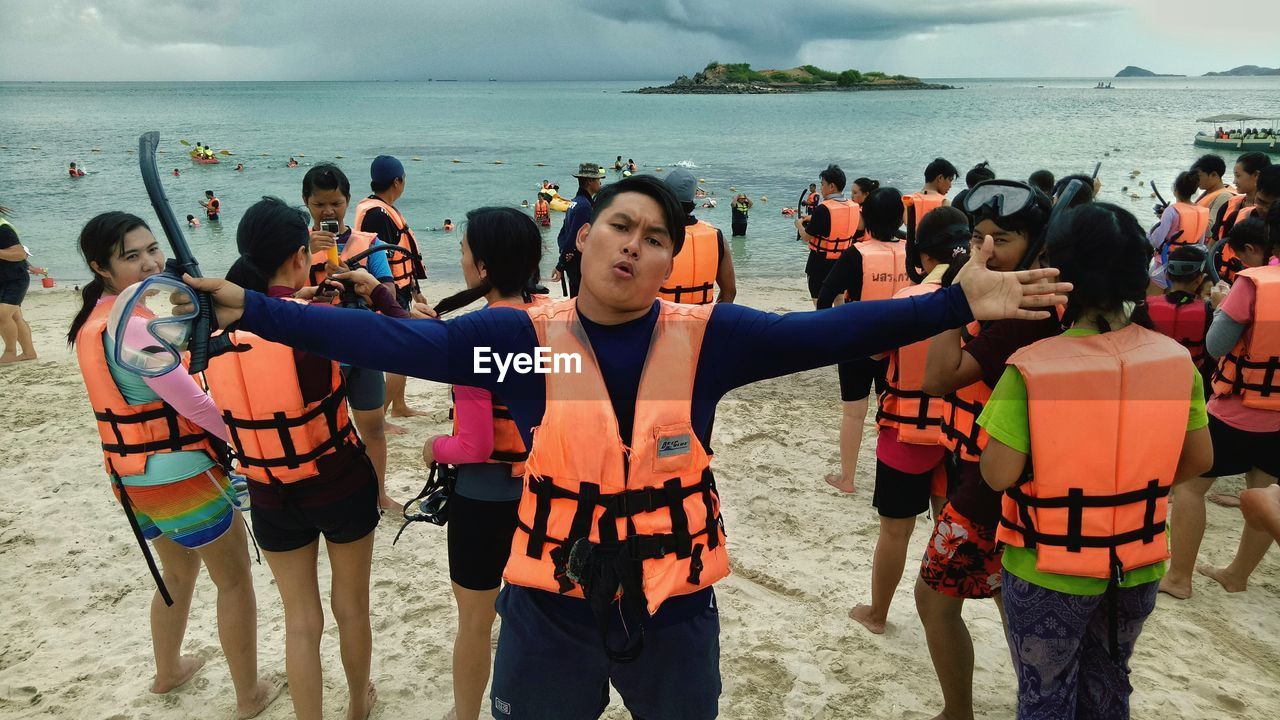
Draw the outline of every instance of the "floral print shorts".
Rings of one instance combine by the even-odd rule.
[[[920,572],[922,580],[931,588],[943,594],[959,598],[980,599],[993,597],[1001,585],[1001,554],[995,538],[996,530],[973,522],[948,504],[940,513],[923,558]]]

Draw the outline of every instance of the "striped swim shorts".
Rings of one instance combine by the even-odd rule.
[[[161,534],[188,549],[196,549],[216,540],[229,530],[234,519],[233,511],[235,494],[230,481],[220,468],[215,467],[183,480],[156,486],[126,486],[126,492],[144,537],[151,541]],[[119,500],[119,488],[112,488]]]

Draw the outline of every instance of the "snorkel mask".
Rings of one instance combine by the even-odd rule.
[[[393,540],[393,546],[407,527],[414,522],[428,522],[442,527],[448,522],[448,502],[456,483],[457,471],[455,467],[434,462],[430,466],[429,478],[418,496],[404,504],[402,513],[405,521]]]
[[[972,219],[975,225],[982,220],[990,219],[1000,224],[1006,220],[1042,218],[1046,212],[1051,213],[1039,233],[1029,239],[1028,247],[1017,267],[1018,271],[1026,269],[1041,255],[1049,228],[1084,185],[1075,179],[1065,187],[1051,211],[1046,209],[1047,199],[1043,192],[1023,182],[996,179],[982,182],[971,189],[964,201],[964,210]]]
[[[1215,285],[1220,279],[1214,262],[1210,262],[1212,255],[1211,250],[1201,244],[1180,245],[1175,251],[1171,251],[1169,259],[1165,262],[1165,273],[1170,279],[1179,278],[1190,278],[1200,273],[1204,273],[1209,280]],[[1195,259],[1176,259],[1171,256],[1175,253],[1196,255]]]
[[[113,344],[113,358],[116,364],[142,377],[157,377],[171,372],[181,364],[199,314],[197,293],[167,271],[129,286],[117,296],[108,319],[106,331]],[[181,315],[171,314],[172,302],[179,299],[197,309]]]

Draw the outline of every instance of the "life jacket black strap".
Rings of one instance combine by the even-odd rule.
[[[1001,524],[1021,534],[1026,547],[1030,548],[1040,544],[1060,546],[1071,552],[1079,552],[1084,548],[1113,548],[1135,542],[1150,543],[1165,531],[1166,524],[1155,520],[1158,500],[1169,495],[1171,487],[1162,485],[1153,478],[1143,489],[1107,496],[1085,496],[1082,488],[1071,488],[1065,496],[1042,498],[1029,496],[1018,486],[1009,487],[1006,492],[1018,507],[1021,525],[1006,518],[1001,518]],[[1137,503],[1144,503],[1144,520],[1141,528],[1111,536],[1086,536],[1083,531],[1083,509],[1088,508],[1115,508]],[[1066,509],[1068,513],[1066,534],[1047,534],[1036,529],[1030,513],[1032,508],[1043,509]]]
[[[173,600],[165,584],[161,573],[154,559],[133,509],[125,487],[120,476],[108,460],[108,463],[112,481],[115,485],[120,496],[120,501],[134,535],[139,545],[158,590],[166,606],[173,606]]]
[[[165,403],[158,408],[130,415],[120,415],[109,409],[93,412],[97,421],[107,423],[116,439],[115,443],[102,443],[102,449],[106,452],[122,455],[145,454],[168,451],[172,452],[199,445],[210,438],[204,431],[183,435],[178,421],[179,415],[172,407]],[[151,422],[156,420],[165,420],[168,427],[168,438],[142,443],[125,443],[122,430],[123,426]]]
[[[342,445],[353,441],[354,429],[349,418],[345,422],[341,422],[340,413],[346,398],[345,385],[341,385],[336,391],[302,414],[291,417],[280,411],[268,420],[252,420],[233,416],[230,411],[224,411],[224,419],[237,450],[237,457],[242,465],[249,467],[274,468],[296,468],[313,461]],[[254,457],[244,452],[244,445],[240,439],[240,432],[275,430],[280,440],[282,449],[281,457],[267,458]],[[329,438],[305,453],[299,453],[294,444],[291,429],[304,426],[321,415],[325,416],[329,431]]]
[[[701,304],[709,303],[713,297],[711,294],[715,287],[714,282],[707,282],[700,285],[690,286],[678,285],[674,287],[663,287],[659,289],[661,293],[673,295],[674,299],[673,302],[679,303],[686,302],[685,296],[693,296],[697,294],[701,295],[700,299],[694,301]]]

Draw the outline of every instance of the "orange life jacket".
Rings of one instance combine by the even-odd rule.
[[[828,209],[831,221],[829,234],[825,236],[810,236],[808,246],[811,251],[823,253],[828,260],[838,259],[841,254],[852,245],[861,221],[861,210],[859,205],[851,200],[837,199],[826,199],[820,205]]]
[[[359,229],[366,213],[373,208],[379,208],[391,219],[399,234],[397,238],[383,240],[388,243],[398,245],[413,255],[401,253],[389,253],[387,258],[392,274],[393,281],[397,288],[416,287],[415,268],[421,261],[415,237],[402,214],[393,206],[376,197],[362,199],[356,206],[354,228]]]
[[[347,388],[336,363],[332,363],[329,394],[314,402],[305,402],[292,347],[264,340],[247,331],[232,332],[232,342],[249,347],[246,351],[226,353],[210,360],[204,376],[223,416],[243,474],[259,483],[293,483],[320,474],[315,461],[345,446],[358,446],[359,441],[347,415]]]
[[[1232,351],[1221,358],[1212,381],[1213,395],[1240,395],[1246,407],[1280,412],[1280,266],[1264,266],[1243,270],[1237,275],[1253,281],[1255,290],[1252,319]]]
[[[290,483],[316,476],[319,472],[316,460],[346,445],[358,445],[358,439],[349,420],[346,402],[346,390],[337,362],[331,362],[330,392],[324,397],[309,404],[303,399],[292,347],[268,341],[244,330],[231,333],[233,343],[248,349],[223,354],[211,359],[205,374],[211,393],[221,410],[242,472],[253,481]]]
[[[1216,240],[1221,240],[1240,219],[1239,215],[1247,198],[1245,194],[1238,194],[1229,199],[1222,209],[1215,221],[1213,236]]]
[[[880,396],[876,418],[877,426],[896,428],[900,442],[921,445],[936,445],[942,442],[941,422],[946,413],[946,403],[942,398],[926,394],[923,390],[926,360],[932,337],[894,350],[890,353],[884,392]],[[940,284],[929,282],[903,288],[893,295],[894,299],[928,294],[940,290]]]
[[[684,242],[680,251],[673,259],[672,271],[659,291],[659,298],[673,302],[699,305],[715,302],[714,288],[719,269],[721,245],[717,228],[700,219],[696,224],[686,226]]]
[[[979,462],[988,441],[988,434],[976,421],[990,398],[992,390],[983,380],[979,380],[944,396],[946,404],[940,427],[942,436],[941,444],[960,459],[971,462]],[[966,341],[976,336],[980,330],[981,324],[975,321],[961,331]]]
[[[904,210],[904,222],[910,228],[917,229],[925,216],[931,211],[942,206],[946,198],[943,194],[932,193],[915,193],[903,196]]]
[[[209,219],[212,219],[216,217],[220,214],[220,202],[218,198],[212,197],[206,205],[206,214]]]
[[[1193,378],[1186,350],[1168,337],[1132,324],[1123,329],[1094,336],[1046,338],[1018,351],[1008,361],[1021,372],[1027,387],[1029,420],[1031,429],[1030,478],[1006,490],[997,539],[1011,546],[1037,548],[1037,570],[1081,577],[1120,579],[1121,573],[1169,558],[1165,535],[1167,503],[1185,436]]]
[[[494,441],[492,451],[486,463],[507,463],[512,466],[512,477],[522,477],[525,472],[525,461],[529,454],[518,428],[507,406],[501,403],[494,395],[491,399]],[[550,298],[545,295],[533,295],[530,303],[515,303],[502,301],[491,303],[488,307],[510,307],[526,310],[531,307],[551,303]],[[453,435],[457,435],[459,431],[456,409],[456,398],[452,386],[450,392],[451,405],[448,416],[453,422]]]
[[[632,560],[616,585],[602,589],[611,599],[620,584],[622,606],[639,607],[652,614],[670,597],[692,593],[715,583],[729,573],[718,498],[707,452],[694,433],[690,417],[694,377],[705,329],[714,305],[693,306],[662,302],[638,390],[630,446],[622,437],[592,348],[577,314],[575,298],[528,309],[540,345],[555,353],[576,353],[581,359],[581,372],[547,374],[546,411],[534,433],[511,555],[503,575],[509,583],[583,598],[583,588],[566,574],[572,549],[576,559],[589,541],[592,553],[627,553]]]
[[[114,296],[98,303],[76,336],[76,354],[96,421],[107,471],[116,478],[145,474],[148,457],[158,453],[184,451],[205,451],[212,459],[217,457],[206,431],[183,416],[161,399],[133,406],[124,398],[111,375],[103,342],[109,314],[115,301]]]
[[[1209,227],[1209,211],[1207,207],[1184,202],[1175,202],[1172,207],[1178,216],[1179,222],[1178,226],[1170,235],[1170,239],[1166,240],[1166,244],[1194,244],[1203,242]]]
[[[1208,209],[1213,204],[1218,197],[1225,193],[1231,194],[1235,191],[1229,185],[1210,192],[1203,193],[1195,202],[1196,205]]]
[[[886,242],[869,237],[851,246],[862,255],[862,270],[863,280],[860,298],[853,298],[846,292],[846,301],[890,299],[901,289],[910,285],[910,279],[907,274],[905,266],[906,260],[904,243],[898,241]]]
[[[361,232],[352,228],[349,236],[339,253],[340,259],[345,262],[356,255],[366,250],[379,240],[375,233]],[[312,285],[318,285],[324,282],[327,277],[327,265],[328,255],[326,251],[312,253],[312,264],[310,272],[310,281]]]

